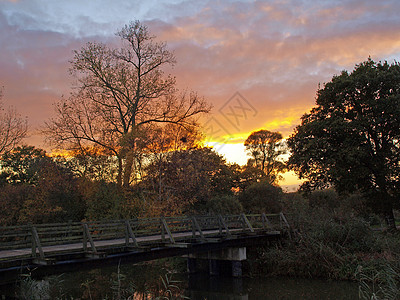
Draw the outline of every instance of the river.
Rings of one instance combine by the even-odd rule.
[[[170,296],[179,297],[183,296],[195,300],[200,299],[215,300],[225,299],[230,300],[265,299],[344,299],[358,299],[358,284],[351,282],[343,282],[314,279],[274,278],[253,278],[246,276],[242,278],[218,277],[210,277],[204,272],[188,276],[185,272],[185,260],[176,258],[133,265],[110,266],[94,269],[54,275],[39,279],[24,275],[16,285],[4,286],[0,287],[0,294],[7,299],[15,295],[19,298],[40,299],[156,299],[177,299]]]

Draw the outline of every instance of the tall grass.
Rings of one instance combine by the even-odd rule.
[[[400,244],[399,233],[382,232],[372,230],[369,221],[369,216],[365,214],[358,214],[347,206],[342,207],[338,205],[327,207],[315,205],[315,200],[312,207],[306,199],[299,199],[292,199],[284,205],[289,221],[296,232],[292,240],[284,240],[271,246],[260,247],[255,252],[249,251],[251,269],[254,275],[271,276],[279,275],[314,278],[324,278],[338,280],[348,280],[359,281],[363,291],[360,295],[374,295],[381,298],[385,290],[391,295],[394,294],[399,282],[398,272],[400,265]],[[377,285],[372,285],[373,291],[366,290],[367,284],[379,281],[381,289],[377,289]]]

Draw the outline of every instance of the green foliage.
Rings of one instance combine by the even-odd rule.
[[[237,166],[235,169],[235,184],[241,192],[251,185],[256,183],[261,180],[264,176],[264,174],[261,170],[261,169],[250,164],[241,167]]]
[[[340,280],[358,280],[360,285],[360,297],[376,297],[371,299],[397,299],[389,296],[398,293],[398,288],[400,281],[398,276],[400,251],[400,241],[397,233],[371,231],[370,224],[362,217],[357,217],[354,210],[349,210],[345,203],[347,199],[341,199],[340,206],[333,209],[328,209],[323,206],[309,206],[307,199],[295,193],[286,196],[283,202],[284,206],[283,210],[291,223],[292,228],[296,229],[293,240],[281,242],[271,247],[259,247],[256,253],[249,252],[249,259],[251,260],[254,273],[272,276],[276,275],[297,276],[315,278],[319,277]],[[333,196],[332,192],[324,191],[329,195]]]
[[[239,194],[239,200],[243,207],[246,213],[259,213],[263,212],[270,213],[277,213],[281,211],[281,201],[283,197],[283,193],[281,188],[270,184],[264,181],[265,182],[258,182],[251,185]]]
[[[173,199],[174,205],[180,207],[181,213],[200,212],[206,210],[207,203],[212,197],[222,195],[233,195],[232,188],[234,185],[234,170],[226,164],[225,160],[218,154],[210,148],[198,148],[171,152],[162,163],[151,164],[147,170],[147,176],[142,184],[145,185],[145,189],[150,190],[153,194],[158,196],[160,202],[168,203],[169,199]]]
[[[13,185],[7,184],[0,189],[0,226],[11,226],[16,224],[21,221],[21,215],[24,204],[29,202],[33,200],[34,190],[36,188],[28,184]]]
[[[181,295],[181,291],[178,285],[180,281],[173,280],[171,274],[165,274],[165,277],[161,276],[160,278],[162,282],[162,295],[155,298],[156,300],[160,300],[162,299],[166,300],[179,299],[191,299]]]
[[[69,152],[68,155],[69,157],[67,162],[68,166],[77,176],[95,181],[99,181],[101,180],[113,182],[116,180],[117,172],[116,167],[118,163],[116,157],[111,154],[113,153],[103,151],[97,147],[81,147],[80,149],[73,151]]]
[[[87,181],[83,184],[86,184],[84,196],[87,204],[87,208],[85,217],[89,220],[98,220],[113,219],[117,219],[121,218],[121,208],[124,198],[120,188],[114,183],[109,183],[104,181],[100,181],[94,182]]]
[[[370,59],[356,66],[352,74],[344,71],[327,83],[317,93],[316,107],[302,117],[302,123],[295,129],[295,133],[288,139],[288,145],[292,154],[287,164],[302,178],[307,178],[304,188],[319,188],[333,184],[340,193],[360,191],[371,200],[372,204],[381,211],[385,213],[391,226],[394,226],[392,207],[398,204],[400,177],[400,148],[398,142],[400,138],[400,107],[399,103],[400,91],[400,65],[396,63],[390,65],[386,62],[382,63],[376,63]]]
[[[43,160],[50,160],[50,158],[46,156],[46,152],[44,150],[36,148],[33,146],[18,146],[14,150],[3,155],[1,161],[1,169],[2,177],[5,182],[10,184],[27,183],[33,184],[37,179],[36,173],[37,167],[41,164]]]
[[[40,280],[36,280],[32,278],[31,274],[21,274],[18,282],[17,283],[17,291],[16,295],[18,299],[67,299],[63,293],[62,288],[59,286],[62,282],[62,275],[56,276],[51,276],[46,279]]]
[[[219,196],[215,196],[213,197],[207,202],[206,207],[207,212],[211,213],[212,214],[238,214],[242,212],[243,212],[243,208],[242,204],[238,200],[237,196],[233,195],[223,195]]]
[[[309,205],[312,207],[318,207],[330,209],[338,208],[340,205],[340,201],[339,196],[334,189],[330,188],[331,189],[319,190],[314,191],[308,195]]]
[[[387,262],[380,262],[375,266],[371,267],[371,266],[364,267],[360,265],[357,269],[356,274],[359,284],[359,298],[362,299],[378,300],[382,299],[398,299],[400,295],[399,283],[400,281],[400,276],[399,272],[395,270],[391,264]]]
[[[79,192],[77,180],[71,171],[66,166],[65,161],[60,160],[56,160],[47,156],[44,150],[36,148],[32,146],[22,146],[17,148],[3,156],[1,163],[2,169],[3,187],[0,193],[0,206],[8,209],[0,211],[0,216],[2,216],[2,222],[9,225],[17,223],[25,223],[29,222],[34,223],[52,222],[69,221],[67,220],[79,221],[83,218],[85,209],[85,204]],[[14,199],[9,198],[13,196]]]

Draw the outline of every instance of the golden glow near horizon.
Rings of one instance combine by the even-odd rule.
[[[242,143],[228,144],[230,143],[224,144],[220,144],[208,142],[205,146],[213,147],[216,151],[216,152],[224,157],[228,163],[236,163],[240,165],[245,165],[249,157],[246,153],[244,144]],[[294,191],[301,185],[304,180],[300,180],[293,171],[289,171],[282,174],[283,178],[278,184],[283,187],[284,190],[289,192]]]

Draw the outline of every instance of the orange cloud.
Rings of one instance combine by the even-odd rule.
[[[287,137],[299,122],[300,117],[313,106],[318,83],[324,83],[344,69],[351,69],[369,56],[376,60],[395,59],[400,56],[400,21],[398,17],[400,4],[395,1],[382,3],[374,1],[324,2],[287,0],[283,1],[259,1],[253,2],[207,1],[201,2],[183,1],[173,4],[163,1],[156,7],[151,7],[146,4],[137,5],[137,11],[147,11],[142,20],[159,39],[165,41],[175,52],[178,63],[170,72],[177,77],[179,88],[192,88],[214,105],[213,116],[227,132],[222,136],[232,143],[239,143],[253,131],[262,128],[281,132]],[[27,115],[34,128],[52,115],[52,103],[63,94],[67,96],[71,87],[68,69],[73,49],[79,49],[88,39],[107,42],[114,41],[108,32],[115,32],[120,24],[128,23],[131,19],[120,19],[124,15],[121,9],[127,10],[127,6],[117,2],[101,9],[119,12],[114,19],[99,21],[97,14],[84,5],[69,11],[48,10],[46,5],[30,11],[28,2],[22,0],[13,6],[21,9],[13,14],[0,9],[0,84],[6,87],[4,100],[15,105],[22,115]],[[241,120],[239,126],[233,126],[219,110],[238,91],[255,109],[258,114]],[[90,36],[90,32],[105,32],[102,36]],[[79,24],[79,28],[70,32],[72,24]],[[105,15],[113,19],[113,14],[100,14],[104,19]],[[74,7],[74,1],[70,0],[69,6]],[[63,30],[50,30],[54,27]]]

